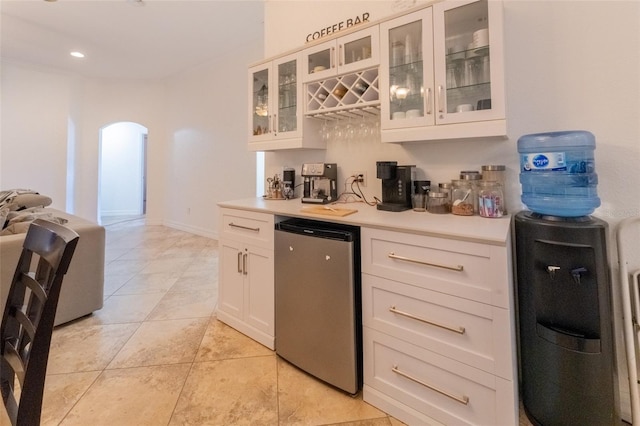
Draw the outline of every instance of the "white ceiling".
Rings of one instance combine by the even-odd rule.
[[[132,0],[59,0],[52,2],[41,0],[0,0],[0,53],[3,59],[11,59],[53,67],[87,76],[114,79],[161,79],[242,48],[250,43],[260,43],[263,36],[264,0],[144,0],[141,5]],[[69,54],[73,49],[85,53],[86,57],[80,60],[73,58]]]

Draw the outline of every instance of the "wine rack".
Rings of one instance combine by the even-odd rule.
[[[378,67],[334,77],[306,84],[306,108],[305,115],[313,117],[349,111],[356,109],[369,109],[380,106],[378,76]]]

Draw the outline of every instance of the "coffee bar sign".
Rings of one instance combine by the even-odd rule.
[[[326,27],[324,27],[307,35],[306,39],[306,43],[317,40],[353,26],[367,22],[369,22],[370,14],[365,12],[353,18],[349,18]]]

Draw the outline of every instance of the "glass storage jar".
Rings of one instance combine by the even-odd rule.
[[[451,205],[450,198],[449,194],[445,192],[432,191],[428,193],[427,212],[437,214],[451,213]]]
[[[476,199],[476,193],[474,183],[469,180],[461,179],[452,181],[453,189],[452,187],[451,200],[452,204],[451,208],[451,212],[456,215],[470,216],[474,214],[474,199]]]
[[[484,165],[481,167],[482,171],[482,181],[493,181],[498,182],[501,186],[503,192],[502,205],[503,211],[503,215],[507,213],[505,196],[506,168],[504,165]]]
[[[482,179],[482,174],[478,171],[460,171],[460,180],[466,180],[472,182],[473,188],[477,196],[478,187],[477,183]],[[474,197],[472,202],[474,209],[474,213],[477,214],[478,212],[478,203],[477,197]]]
[[[478,183],[479,188],[478,197],[479,213],[481,217],[494,218],[502,217],[504,213],[503,204],[503,195],[502,186],[499,182],[493,181],[482,181]]]
[[[451,182],[444,182],[438,184],[438,191],[441,192],[448,194],[449,199],[451,199],[451,196],[452,186]]]

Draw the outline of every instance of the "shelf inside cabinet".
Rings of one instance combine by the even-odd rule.
[[[378,106],[380,103],[378,77],[378,67],[371,69],[360,71],[306,84],[306,110],[305,115],[310,116],[321,114],[331,113],[343,110],[350,110]]]

